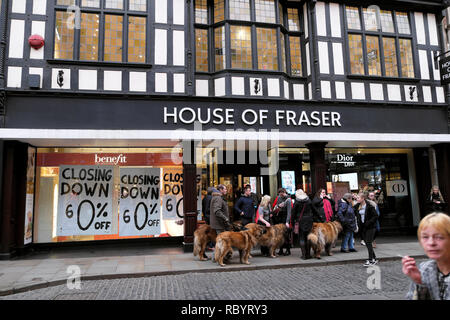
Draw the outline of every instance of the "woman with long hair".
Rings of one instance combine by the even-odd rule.
[[[438,186],[434,185],[431,189],[427,200],[428,212],[445,212],[446,207],[447,205]]]
[[[331,221],[333,217],[333,208],[335,204],[334,200],[329,196],[327,194],[325,188],[320,188],[317,192],[312,202],[312,206],[314,215],[314,222],[322,223]]]
[[[270,202],[271,198],[269,195],[264,195],[258,208],[257,213],[256,223],[257,223],[264,226],[269,227],[271,226],[270,221],[271,206]],[[264,256],[269,256],[269,248],[265,246],[261,246],[261,254]]]
[[[367,267],[377,264],[376,256],[372,244],[376,230],[376,222],[378,219],[378,215],[375,207],[372,201],[367,199],[367,194],[363,193],[359,193],[357,197],[357,203],[354,208],[354,211],[356,215],[359,228],[362,237],[365,242],[368,252],[369,258],[363,266]]]
[[[267,227],[271,227],[270,220],[270,203],[271,197],[268,195],[264,195],[258,208],[257,217],[256,222]]]

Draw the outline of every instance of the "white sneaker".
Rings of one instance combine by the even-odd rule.
[[[378,262],[379,261],[375,259],[373,260],[366,260],[365,264],[362,266],[366,267],[373,266],[377,264]]]
[[[366,244],[364,240],[361,240],[361,245],[364,245],[365,247]]]

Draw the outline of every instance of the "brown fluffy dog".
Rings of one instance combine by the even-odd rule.
[[[321,252],[325,249],[327,255],[332,256],[331,248],[337,240],[339,234],[343,229],[341,223],[337,221],[321,223],[313,223],[312,229],[307,238],[310,242],[312,247],[314,251],[314,256],[318,259],[322,258],[320,256]]]
[[[285,224],[278,224],[268,227],[263,227],[267,231],[258,239],[258,243],[262,246],[265,246],[269,248],[269,253],[272,258],[276,258],[275,251],[276,249],[281,247],[287,240],[288,232],[287,228]],[[262,227],[255,223],[251,223],[244,226],[249,229],[258,227]]]
[[[194,242],[193,255],[196,256],[198,255],[200,260],[204,261],[209,259],[205,254],[206,247],[209,242],[216,242],[217,235],[215,230],[211,228],[211,226],[207,224],[202,224],[195,230],[194,235]]]
[[[264,232],[264,227],[258,225],[258,227],[238,232],[229,231],[223,232],[217,236],[216,240],[215,253],[215,262],[216,260],[220,266],[225,266],[224,261],[225,255],[233,253],[232,247],[238,248],[240,257],[240,262],[244,264],[250,264],[248,260],[251,249],[257,244],[258,240]]]
[[[193,255],[196,256],[198,255],[200,260],[203,261],[209,260],[205,253],[206,247],[209,242],[215,243],[217,235],[216,231],[210,225],[206,224],[202,224],[197,227],[194,233],[194,242]],[[239,223],[233,223],[232,225],[233,231],[238,231],[242,229],[242,225]]]

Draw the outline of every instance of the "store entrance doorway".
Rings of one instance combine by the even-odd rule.
[[[251,186],[252,195],[255,199],[256,204],[258,206],[265,189],[268,193],[268,181],[266,181],[267,185],[265,187],[265,181],[264,177],[260,175],[259,167],[255,165],[219,165],[218,168],[219,183],[224,184],[227,188],[228,192],[226,197],[231,220],[236,221],[240,219],[239,212],[234,211],[234,206],[239,198],[242,196],[244,187],[247,185]]]

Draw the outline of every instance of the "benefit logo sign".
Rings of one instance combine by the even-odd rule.
[[[120,195],[119,232],[119,236],[130,236],[157,235],[161,233],[160,208],[160,168],[120,168]]]
[[[113,166],[82,166],[74,165],[72,166],[60,166],[59,175],[59,185],[57,231],[57,236],[88,235],[100,235],[111,234],[112,214]]]

